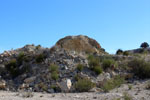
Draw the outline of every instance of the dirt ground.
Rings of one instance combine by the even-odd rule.
[[[135,81],[134,83],[130,84],[124,84],[120,87],[111,91],[108,93],[76,93],[56,93],[52,94],[44,93],[40,93],[24,92],[16,92],[4,91],[0,91],[0,100],[124,100],[125,96],[125,94],[128,94],[129,97],[133,99],[130,100],[150,100],[150,90],[146,89],[147,84],[150,83],[150,81],[148,80],[146,81]]]

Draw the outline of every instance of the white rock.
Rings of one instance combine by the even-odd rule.
[[[59,83],[59,85],[62,91],[65,92],[69,92],[70,88],[71,90],[72,83],[70,79],[63,79],[65,80],[61,80],[63,81]]]

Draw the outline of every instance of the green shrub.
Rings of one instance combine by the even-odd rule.
[[[5,64],[7,71],[9,71],[10,75],[14,78],[18,76],[19,75],[23,74],[23,73],[31,71],[30,70],[30,65],[27,63],[25,63],[21,66],[23,67],[20,67],[20,63],[19,63],[21,60],[18,62],[17,61],[16,59],[14,59],[10,60],[7,64]],[[20,55],[19,58],[22,58]]]
[[[132,85],[128,85],[129,90],[133,89],[132,88]]]
[[[54,80],[58,80],[59,79],[59,75],[58,72],[55,71],[51,73],[51,78]]]
[[[12,76],[13,77],[15,77],[19,75],[20,73],[19,68],[18,68],[16,59],[14,59],[10,60],[6,65],[6,68],[10,73]]]
[[[103,71],[101,67],[99,66],[95,66],[93,70],[97,75],[101,74]]]
[[[58,72],[58,66],[54,64],[52,64],[49,68],[50,71],[53,72]]]
[[[37,51],[40,47],[41,49],[41,45],[37,45],[36,47]]]
[[[74,78],[77,82],[80,78],[81,79],[80,75],[78,74],[77,73],[74,77]]]
[[[20,52],[18,56],[17,57],[18,64],[21,65],[24,60],[25,55],[24,52]]]
[[[59,68],[58,70],[59,67],[57,65],[53,64],[51,64],[50,68],[49,66],[49,70],[51,73],[51,78],[54,80],[58,80],[59,76],[58,72],[59,74]]]
[[[101,85],[103,86],[99,86],[106,92],[107,92],[117,87],[122,86],[120,85],[124,83],[124,78],[118,75],[119,76],[116,76],[113,78],[109,80],[108,80]]]
[[[147,42],[143,42],[145,43],[142,43],[140,47],[142,48],[146,48],[150,46],[149,45]]]
[[[38,87],[42,89],[43,91],[47,91],[48,90],[48,86],[44,83],[42,82],[38,84]]]
[[[119,49],[116,51],[117,56],[118,55],[119,55],[123,54],[123,50]]]
[[[124,51],[123,54],[124,56],[128,56],[129,54],[129,52],[128,51]]]
[[[140,78],[144,79],[145,78],[150,78],[150,63],[148,62],[146,62],[142,59],[134,59],[132,60],[128,63],[129,68],[130,66],[131,68],[131,70],[134,74]]]
[[[102,61],[102,65],[104,70],[109,69],[114,69],[116,66],[117,68],[117,66],[116,62],[112,59],[105,59]]]
[[[35,57],[37,63],[39,63],[43,62],[45,57],[44,56],[43,54],[40,54]]]
[[[78,64],[77,66],[77,70],[82,71],[84,67],[82,64]]]
[[[88,58],[89,65],[91,70],[94,71],[97,75],[101,74],[103,70],[102,69],[100,65],[100,59],[97,57],[92,56],[94,55],[90,55]]]
[[[88,60],[90,68],[94,68],[92,67],[100,65],[100,61],[98,57],[93,57],[95,56],[91,55],[88,57]]]
[[[92,83],[90,79],[84,78],[86,79],[80,79],[75,83],[74,87],[77,92],[87,92],[94,87],[94,83]]]

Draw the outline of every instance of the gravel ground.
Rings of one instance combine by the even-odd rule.
[[[135,81],[134,83],[130,84],[124,84],[120,87],[111,91],[109,92],[111,93],[65,93],[50,94],[44,93],[39,93],[23,92],[14,92],[4,91],[0,91],[0,100],[124,100],[123,98],[125,93],[132,97],[132,100],[150,100],[150,90],[148,90],[145,88],[148,83],[150,83],[150,81]]]

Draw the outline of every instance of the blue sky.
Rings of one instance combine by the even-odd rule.
[[[146,42],[150,43],[150,0],[0,0],[0,52],[3,52],[5,50],[10,50],[11,48],[15,49],[23,46],[27,44],[33,44],[37,45],[40,44],[45,47],[51,47],[61,38],[68,35],[80,35],[78,34],[86,35],[95,39],[100,43],[103,48],[110,53],[115,53],[116,50],[120,48],[124,50],[138,48],[141,43],[146,41]]]

